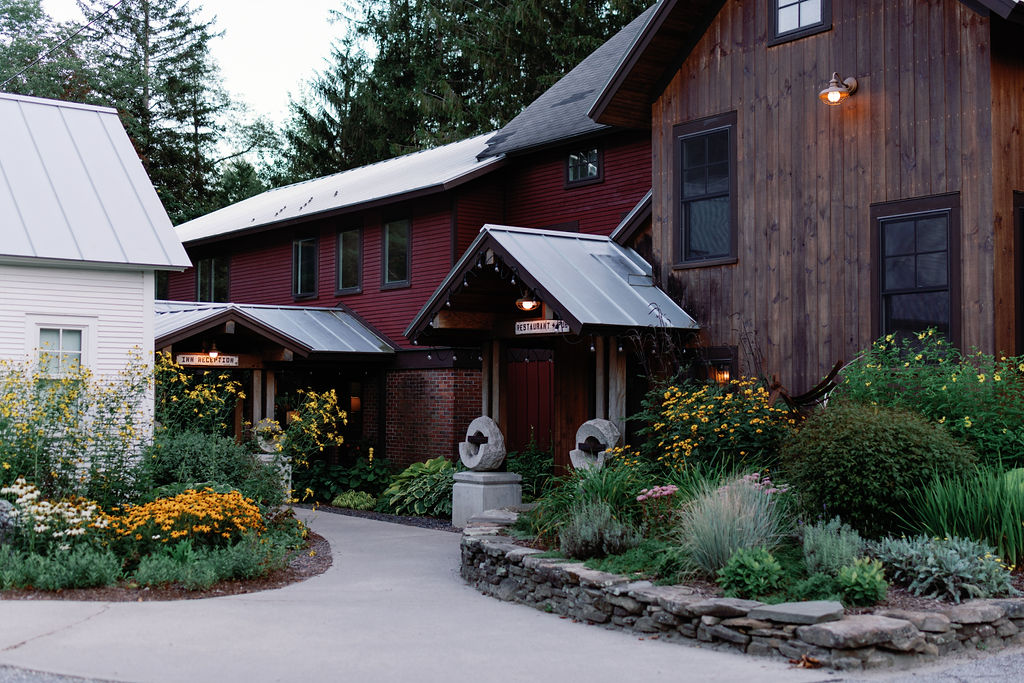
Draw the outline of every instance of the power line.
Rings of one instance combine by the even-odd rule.
[[[49,56],[54,52],[65,45],[98,20],[125,2],[125,0],[119,0],[90,21],[80,27],[65,39],[42,54],[35,60],[16,73],[0,83],[0,90],[10,82],[23,74]]]

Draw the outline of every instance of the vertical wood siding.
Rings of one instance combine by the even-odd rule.
[[[838,358],[849,359],[872,340],[871,252],[874,229],[869,216],[871,204],[957,192],[960,200],[962,343],[989,351],[996,349],[995,303],[992,272],[1005,272],[1010,255],[994,260],[993,244],[1005,246],[1010,212],[1010,185],[994,193],[993,180],[1015,175],[1020,186],[1020,32],[995,56],[990,55],[989,20],[956,0],[834,0],[832,30],[767,48],[768,2],[727,2],[660,98],[654,103],[652,153],[655,190],[653,243],[662,280],[702,326],[707,343],[742,346],[745,335],[765,353],[765,368],[797,392],[816,382]],[[673,268],[674,210],[673,125],[731,111],[737,111],[737,264],[683,269]],[[838,107],[825,107],[816,97],[834,72],[858,78],[859,91]],[[1013,318],[1000,322],[999,338],[1009,338]],[[991,112],[993,86],[1007,102]],[[742,358],[744,371],[753,371],[748,358]],[[994,175],[993,146],[998,150]]]

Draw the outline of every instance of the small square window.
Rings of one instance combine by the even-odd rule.
[[[83,356],[83,330],[79,329],[39,327],[39,368],[41,373],[48,376],[55,376],[75,372],[82,366]]]
[[[361,231],[358,227],[338,232],[336,261],[337,265],[337,277],[336,288],[338,293],[352,293],[360,291],[362,250],[361,247]]]
[[[821,32],[831,28],[831,0],[769,0],[769,9],[772,26],[772,40],[768,43],[772,45]]]
[[[396,287],[408,285],[410,280],[410,223],[408,219],[386,222],[383,231],[383,287]]]
[[[602,158],[601,151],[596,147],[586,149],[569,152],[566,163],[566,186],[589,184],[599,182],[603,179]]]
[[[306,238],[293,241],[293,264],[292,281],[293,297],[314,297],[317,292],[317,251],[315,238]]]

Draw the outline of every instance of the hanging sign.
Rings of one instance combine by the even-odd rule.
[[[236,355],[230,355],[220,354],[215,357],[212,357],[205,353],[198,353],[194,354],[178,354],[175,359],[177,364],[184,366],[205,366],[228,367],[238,367],[240,358]]]
[[[515,324],[515,335],[531,335],[561,333],[570,333],[570,327],[567,321],[561,320],[553,320],[546,319],[542,320],[537,320],[517,321]]]

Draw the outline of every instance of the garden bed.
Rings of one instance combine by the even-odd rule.
[[[488,514],[487,521],[471,522],[464,531],[461,549],[462,578],[485,594],[593,624],[638,633],[650,638],[688,640],[760,656],[779,656],[809,664],[847,670],[919,665],[950,653],[968,651],[992,651],[1024,643],[1024,598],[977,600],[956,605],[896,594],[894,603],[847,613],[839,602],[825,601],[765,605],[757,601],[718,597],[710,586],[663,586],[586,568],[581,562],[544,556],[541,550],[515,544],[510,537],[501,535],[504,528],[514,521],[514,514]]]

